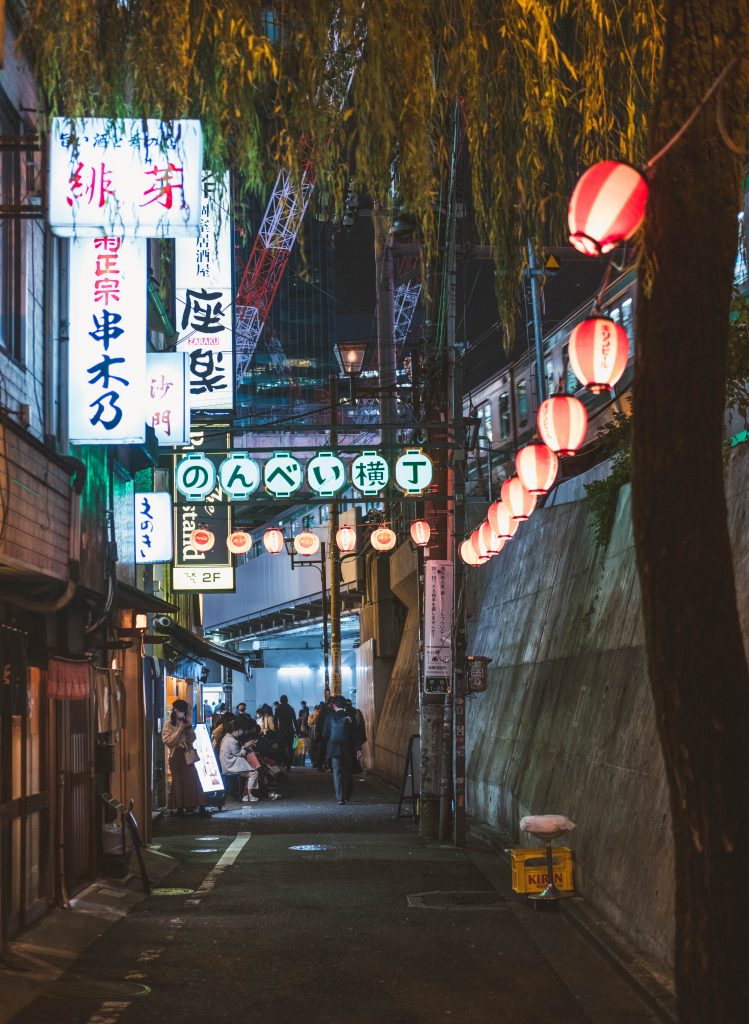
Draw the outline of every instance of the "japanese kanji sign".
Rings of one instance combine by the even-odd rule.
[[[232,506],[223,500],[223,494],[218,482],[218,471],[222,457],[194,451],[187,456],[175,457],[174,483],[175,487],[175,549],[172,573],[172,587],[175,592],[233,592],[235,588],[235,573],[227,542],[232,530]],[[188,473],[187,484],[200,485],[201,494],[204,489],[203,471],[208,472],[214,483],[212,489],[199,501],[178,502],[177,481],[181,474],[180,466],[189,459],[186,465],[194,470],[200,467],[197,480]],[[209,551],[197,551],[192,542],[193,531],[203,526],[215,535],[215,543]],[[194,433],[192,440],[197,447],[202,442],[202,436]],[[207,470],[205,462],[210,464],[212,470]]]
[[[146,362],[147,371],[146,376],[145,408],[146,421],[153,427],[159,445],[164,446],[185,445],[189,443],[190,421],[190,411],[186,395],[186,355],[179,352],[147,353]]]
[[[366,496],[376,496],[385,488],[389,480],[390,473],[387,461],[375,451],[365,451],[351,462],[351,480],[355,489]]]
[[[178,492],[192,502],[204,501],[211,492],[216,488],[217,480],[217,470],[214,462],[202,453],[192,453],[180,459],[175,468],[174,480],[175,486]]]
[[[394,475],[397,486],[407,495],[418,496],[431,484],[433,477],[433,465],[431,460],[420,447],[406,450],[396,461]]]
[[[147,564],[171,561],[173,556],[173,520],[171,495],[167,493],[136,492],[134,496],[135,502],[135,564]]]
[[[106,237],[73,239],[70,249],[69,298],[69,436],[73,443],[106,444],[144,443],[146,416],[144,405],[146,386],[146,302],[147,292],[146,241]]]
[[[346,482],[346,472],[345,465],[341,459],[330,451],[319,452],[307,465],[306,472],[308,485],[311,490],[322,497],[332,497],[342,489]]]
[[[447,692],[450,684],[439,681],[450,681],[452,673],[453,563],[447,560],[426,560],[425,565],[424,624],[424,683],[426,692]]]
[[[233,409],[234,370],[230,180],[227,173],[220,188],[211,175],[206,173],[203,177],[199,235],[196,239],[178,239],[175,244],[175,270],[178,338],[177,349],[188,353],[190,361],[189,392],[191,408],[205,411]]]
[[[287,452],[281,452],[274,454],[263,466],[263,476],[265,489],[274,497],[284,498],[289,496],[301,488],[303,480],[303,470],[299,461]]]
[[[158,120],[87,118],[72,120],[54,117],[50,137],[49,178],[49,224],[53,233],[65,237],[90,237],[108,234],[129,237],[196,237],[199,229],[203,146],[200,121],[180,120],[167,124]]]
[[[238,452],[230,455],[224,459],[219,467],[219,484],[230,500],[245,500],[258,489],[261,478],[261,472],[259,464],[247,454]]]

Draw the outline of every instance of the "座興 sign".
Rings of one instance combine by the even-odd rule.
[[[230,181],[228,172],[220,187],[210,173],[205,173],[203,178],[199,233],[197,239],[178,239],[175,244],[175,271],[178,337],[177,349],[189,354],[189,398],[192,409],[205,411],[232,410],[234,402],[234,366]]]
[[[146,389],[146,299],[147,293],[146,240],[110,237],[74,239],[70,246],[69,291],[69,436],[73,443],[102,444],[144,443],[146,416],[144,409],[144,396]]]
[[[448,692],[452,675],[453,590],[453,563],[448,560],[429,559],[425,561],[424,624],[424,692]]]
[[[54,118],[50,135],[49,168],[49,225],[54,234],[65,237],[89,237],[108,234],[129,237],[177,237],[197,235],[200,221],[203,148],[202,128],[198,120],[179,120],[168,123],[157,120],[89,118],[74,119]]]
[[[151,564],[171,561],[173,556],[173,526],[172,503],[170,494],[162,492],[136,492],[134,496],[135,504],[135,564]]]
[[[185,445],[189,443],[190,423],[190,411],[186,396],[186,355],[179,352],[150,352],[146,358],[147,371],[146,398],[146,420],[154,430],[158,444],[162,446]]]

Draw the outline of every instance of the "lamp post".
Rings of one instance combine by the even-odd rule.
[[[349,342],[337,342],[334,347],[337,359],[342,371],[349,378],[349,397],[353,401],[354,393],[354,379],[362,373],[368,347],[368,341],[358,342],[353,341]]]
[[[326,558],[326,544],[322,540],[320,546],[320,561],[312,561],[306,558],[302,560],[296,559],[293,544],[289,540],[287,549],[290,555],[292,571],[296,568],[296,565],[314,567],[320,572],[321,580],[321,592],[323,639],[324,685],[324,696],[326,703],[331,696],[330,681],[330,653],[328,623],[327,565]]]

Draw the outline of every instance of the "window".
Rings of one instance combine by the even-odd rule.
[[[553,395],[556,391],[556,384],[555,380],[553,359],[547,358],[545,361],[545,373],[546,391],[547,395]]]
[[[525,425],[528,420],[528,404],[527,383],[526,378],[522,378],[517,381],[516,388],[518,421],[520,425]]]
[[[629,341],[629,353],[631,357],[634,353],[634,332],[633,309],[633,299],[627,298],[622,301],[622,325],[627,333]]]
[[[480,421],[479,430],[479,438],[487,441],[491,444],[493,437],[491,407],[488,401],[478,406],[477,413]]]
[[[565,344],[563,351],[563,357],[566,368],[566,373],[565,388],[568,393],[573,394],[579,389],[580,385],[569,362],[569,346]]]
[[[0,349],[19,361],[22,355],[21,258],[21,222],[19,218],[0,218]],[[19,204],[21,195],[21,173],[20,154],[18,149],[0,152],[0,202],[4,205]],[[20,118],[0,91],[0,135],[17,137],[20,133]]]
[[[499,395],[499,422],[501,439],[508,439],[511,435],[511,420],[510,399],[509,392],[505,391]]]

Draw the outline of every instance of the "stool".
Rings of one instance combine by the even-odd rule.
[[[567,897],[572,894],[561,892],[554,884],[553,877],[553,866],[552,841],[575,828],[575,824],[567,817],[560,815],[533,815],[523,817],[520,822],[520,829],[526,832],[543,843],[546,848],[547,862],[547,885],[541,893],[529,895],[528,899],[532,901],[538,906],[553,905],[560,899]]]

